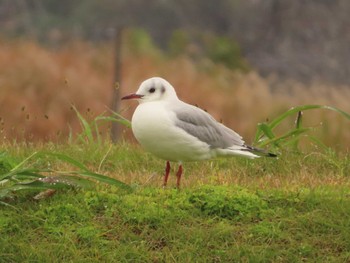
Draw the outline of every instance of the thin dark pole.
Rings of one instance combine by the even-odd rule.
[[[111,107],[111,108],[114,112],[118,112],[119,110],[120,98],[120,89],[122,81],[121,73],[122,69],[122,45],[123,27],[119,27],[114,34],[114,66],[113,91]],[[117,142],[119,138],[120,134],[120,126],[118,122],[112,122],[111,133],[111,139],[113,143]]]

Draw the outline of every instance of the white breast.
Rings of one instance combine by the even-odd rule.
[[[181,129],[175,126],[174,121],[176,117],[174,112],[167,110],[167,102],[161,101],[155,101],[141,104],[137,107],[132,118],[132,128],[134,135],[138,141],[146,150],[163,159],[171,161],[192,161],[212,158],[212,154],[209,146],[205,143],[190,135]]]

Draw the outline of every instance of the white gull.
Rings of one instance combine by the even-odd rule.
[[[256,158],[262,156],[274,157],[277,155],[246,145],[241,136],[232,130],[217,121],[209,114],[205,111],[199,108],[186,103],[179,99],[172,85],[164,79],[158,77],[154,77],[144,81],[140,86],[137,92],[123,97],[122,100],[131,99],[136,99],[139,103],[132,117],[132,131],[138,142],[148,151],[158,157],[166,160],[166,166],[163,186],[167,185],[168,178],[170,171],[170,161],[179,163],[179,168],[177,174],[177,186],[179,189],[182,172],[182,162],[205,160],[223,156],[242,156],[250,158]]]

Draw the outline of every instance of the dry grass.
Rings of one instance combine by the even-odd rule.
[[[196,163],[184,163],[184,174],[181,183],[181,188],[186,189],[193,188],[202,185],[238,185],[248,189],[256,190],[257,189],[269,191],[272,190],[279,190],[292,191],[300,189],[316,189],[321,188],[344,189],[350,187],[350,177],[341,175],[339,170],[328,164],[328,168],[323,170],[318,169],[319,162],[323,162],[327,163],[328,156],[321,157],[316,161],[309,160],[291,155],[287,155],[283,159],[279,160],[274,159],[270,162],[265,160],[258,160],[251,161],[231,159],[218,160]],[[135,184],[145,186],[149,186],[157,188],[162,187],[165,164],[162,160],[154,160],[147,163],[139,163],[134,166],[130,166],[127,171],[103,171],[109,176],[124,181],[129,184]],[[171,173],[169,180],[169,188],[175,187],[176,183],[176,175],[177,164],[173,163]],[[295,165],[297,158],[301,162],[297,165]],[[292,159],[292,163],[288,164],[288,159]],[[226,168],[219,164],[225,163]]]
[[[113,75],[113,69],[111,44],[95,46],[86,43],[76,42],[56,50],[48,49],[29,41],[10,41],[1,40],[0,45],[0,110],[2,138],[37,141],[38,140],[63,140],[69,132],[69,125],[75,133],[79,128],[78,119],[71,107],[71,103],[75,104],[79,111],[86,115],[93,117],[107,110],[111,102]],[[303,104],[324,104],[337,107],[350,113],[350,87],[338,87],[317,83],[306,85],[291,81],[280,83],[272,77],[265,79],[252,70],[248,75],[230,71],[220,66],[214,65],[207,61],[196,63],[185,57],[170,59],[155,55],[134,55],[125,48],[123,63],[121,94],[125,94],[136,90],[140,82],[149,77],[157,75],[167,78],[176,88],[181,99],[204,108],[213,115],[243,135],[248,143],[252,140],[257,123],[273,118],[292,106]],[[350,144],[349,121],[334,113],[316,110],[305,114],[305,123],[320,128],[318,134],[322,141],[339,149],[347,150]],[[121,106],[126,116],[130,117],[136,105],[128,103]]]

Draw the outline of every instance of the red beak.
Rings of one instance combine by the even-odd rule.
[[[134,94],[130,94],[125,96],[121,98],[121,100],[134,99],[139,99],[143,97],[143,95],[138,95],[140,94],[132,93]]]

